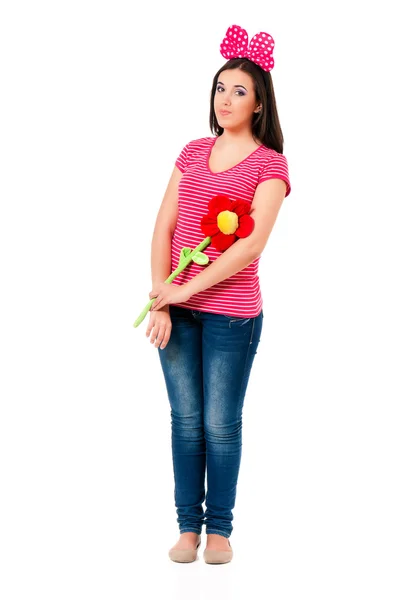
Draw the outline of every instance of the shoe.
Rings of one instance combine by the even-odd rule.
[[[197,557],[197,552],[199,547],[201,543],[201,536],[199,536],[199,540],[195,549],[175,549],[173,548],[169,550],[169,557],[172,561],[181,563],[185,563],[194,562]]]
[[[207,564],[220,564],[227,563],[231,561],[233,557],[233,551],[230,543],[228,539],[228,543],[230,547],[229,551],[219,551],[215,550],[205,549],[203,555],[204,559]]]

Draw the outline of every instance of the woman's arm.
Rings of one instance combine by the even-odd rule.
[[[182,176],[182,172],[175,166],[170,179],[162,202],[157,217],[152,238],[151,251],[151,264],[152,286],[165,281],[171,273],[171,243],[173,234],[176,226],[178,215],[178,190],[179,182]]]
[[[230,277],[247,266],[261,254],[267,242],[274,225],[286,192],[286,184],[282,179],[274,178],[260,183],[257,187],[251,207],[250,215],[254,220],[254,231],[245,238],[240,238],[211,263],[184,285],[189,297],[214,285]]]

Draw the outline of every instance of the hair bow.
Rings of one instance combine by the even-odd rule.
[[[247,58],[259,65],[265,71],[270,71],[274,66],[274,60],[272,55],[274,47],[274,41],[271,35],[265,32],[260,32],[253,36],[248,47],[248,35],[246,30],[237,25],[231,25],[228,29],[224,38],[220,45],[220,52],[226,59],[239,58]]]

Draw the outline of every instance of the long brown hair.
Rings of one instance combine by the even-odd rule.
[[[212,133],[218,136],[222,135],[224,130],[218,123],[214,109],[214,98],[216,90],[218,78],[221,72],[228,69],[239,69],[249,74],[253,78],[256,98],[262,105],[261,111],[253,114],[252,125],[252,131],[253,137],[269,148],[271,148],[282,154],[284,141],[277,110],[272,79],[270,72],[265,71],[251,60],[243,58],[233,58],[226,62],[219,70],[214,77],[211,91],[210,106],[210,128]]]

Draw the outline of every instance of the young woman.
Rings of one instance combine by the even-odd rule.
[[[211,94],[210,126],[214,136],[192,140],[182,150],[176,161],[156,222],[152,243],[152,290],[149,295],[154,301],[146,334],[158,349],[171,409],[172,449],[175,490],[174,495],[180,533],[180,539],[169,552],[169,557],[176,562],[193,562],[196,558],[203,524],[206,525],[207,542],[203,557],[207,563],[229,563],[233,555],[230,543],[242,444],[242,410],[249,377],[260,339],[263,323],[263,305],[258,276],[258,263],[273,227],[283,200],[291,191],[287,161],[283,154],[283,138],[277,112],[270,70],[273,64],[271,54],[273,43],[270,34],[260,33],[252,38],[249,50],[245,47],[245,31],[238,26],[231,26],[221,45],[221,52],[228,60],[214,77]],[[211,259],[205,267],[191,262],[170,285],[163,282],[178,265],[181,248],[195,248],[205,237],[199,226],[201,217],[208,212],[208,200],[219,194],[251,203],[250,214],[254,221],[254,231],[247,237],[238,239],[222,253],[210,245],[203,251]],[[259,53],[259,41],[265,41],[267,51]],[[207,492],[205,496],[205,473],[207,477]]]

